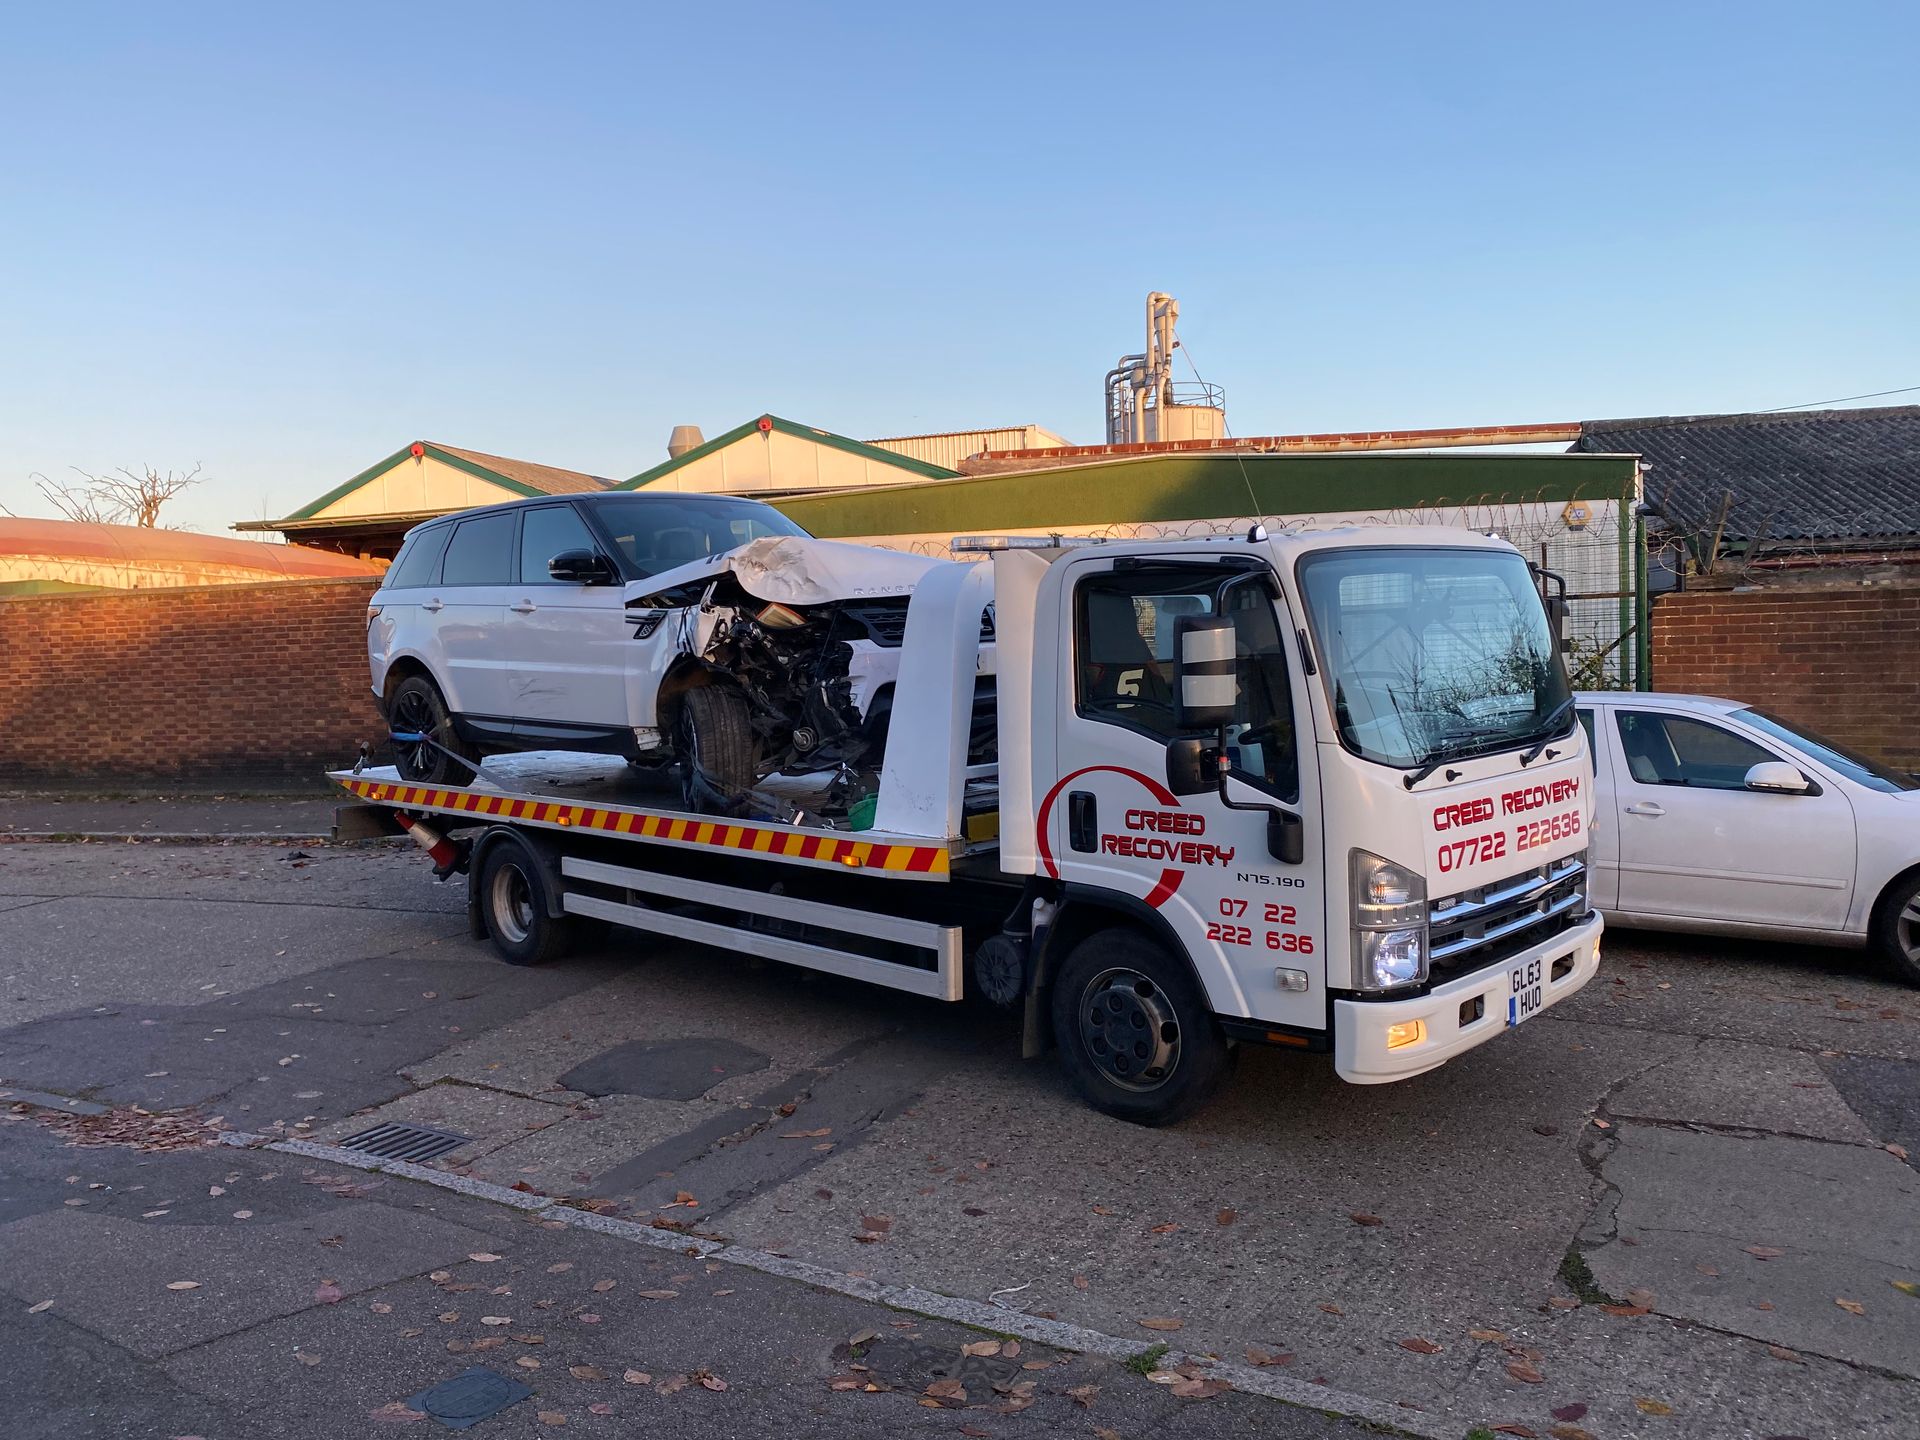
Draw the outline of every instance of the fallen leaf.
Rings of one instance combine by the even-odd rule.
[[[1554,1408],[1550,1412],[1554,1419],[1561,1421],[1576,1421],[1585,1417],[1589,1410],[1589,1406],[1582,1402],[1577,1402]]]
[[[1627,1291],[1625,1298],[1632,1305],[1650,1308],[1657,1297],[1655,1292],[1642,1286]]]
[[[650,1373],[630,1368],[625,1370],[622,1377],[625,1383],[633,1385],[650,1385],[653,1378]]]
[[[512,1323],[511,1317],[505,1316],[481,1316],[480,1323],[487,1326],[504,1326]]]
[[[644,1290],[637,1292],[641,1297],[659,1301],[677,1298],[679,1292],[671,1289],[659,1289],[655,1290]]]
[[[1610,1121],[1596,1117],[1592,1122],[1594,1127],[1604,1130],[1612,1128]]]
[[[542,1362],[535,1357],[523,1355],[515,1358],[514,1363],[517,1367],[529,1370],[536,1370],[541,1368]]]
[[[1096,1427],[1092,1432],[1096,1440],[1123,1440],[1118,1432],[1106,1427]]]
[[[1779,1360],[1790,1363],[1799,1364],[1805,1364],[1804,1359],[1796,1352],[1784,1346],[1769,1344],[1766,1348],[1770,1355]]]
[[[1141,1319],[1137,1322],[1140,1326],[1153,1330],[1166,1332],[1177,1331],[1183,1328],[1184,1321],[1176,1318],[1153,1317]]]
[[[614,1414],[614,1407],[608,1402],[595,1402],[588,1406],[589,1413],[602,1416],[607,1416]]]
[[[1469,1331],[1470,1337],[1478,1341],[1491,1342],[1498,1342],[1503,1341],[1507,1338],[1504,1332],[1491,1329],[1473,1329]]]
[[[1296,1356],[1290,1352],[1280,1351],[1271,1352],[1249,1346],[1245,1352],[1248,1362],[1257,1367],[1282,1366],[1292,1364]]]
[[[700,1385],[710,1391],[723,1392],[729,1388],[728,1382],[722,1378],[705,1371],[696,1372],[695,1377]]]
[[[32,1314],[42,1313],[52,1307],[56,1302],[52,1299],[47,1299],[33,1305],[28,1308],[27,1313]]]
[[[1515,1423],[1496,1424],[1489,1427],[1493,1432],[1516,1436],[1523,1440],[1537,1440],[1537,1432],[1529,1427]]]
[[[584,1324],[597,1324],[601,1322],[602,1317],[596,1313],[582,1312],[573,1318]]]
[[[1775,1309],[1774,1303],[1765,1300],[1754,1302],[1752,1308],[1762,1311],[1771,1311]]]
[[[436,1317],[439,1322],[445,1324],[457,1323],[460,1318],[460,1313],[456,1311],[442,1312]]]
[[[1008,1340],[1002,1345],[1001,1354],[1003,1358],[1011,1359],[1016,1358],[1021,1354],[1022,1346],[1018,1340]]]
[[[1173,1395],[1183,1399],[1204,1400],[1232,1389],[1227,1381],[1217,1378],[1184,1378],[1171,1386],[1170,1390]]]
[[[1227,1226],[1236,1222],[1238,1218],[1238,1212],[1230,1208],[1221,1208],[1216,1215],[1216,1224],[1220,1226]]]
[[[1100,1389],[1098,1385],[1090,1384],[1068,1387],[1065,1393],[1073,1399],[1080,1408],[1090,1408]]]
[[[592,1290],[598,1293],[604,1293],[614,1288],[617,1282],[611,1279],[604,1279],[593,1283]]]
[[[471,1261],[482,1263],[493,1263],[499,1261],[502,1257],[497,1254],[486,1252],[469,1253],[467,1258]]]
[[[1547,1303],[1549,1307],[1562,1310],[1573,1310],[1581,1308],[1583,1303],[1578,1298],[1557,1295],[1548,1297]]]
[[[1103,1205],[1096,1204],[1091,1207],[1092,1213],[1103,1216],[1112,1216],[1115,1212],[1110,1208]]]
[[[1673,1413],[1671,1405],[1657,1399],[1646,1397],[1635,1397],[1634,1402],[1636,1409],[1650,1416],[1667,1416]]]
[[[1181,1228],[1177,1222],[1166,1222],[1162,1224],[1150,1227],[1150,1233],[1159,1234],[1173,1233]]]
[[[962,1381],[956,1378],[942,1378],[930,1382],[923,1391],[924,1395],[936,1400],[956,1400],[964,1402],[968,1397]]]
[[[187,1291],[201,1288],[200,1282],[188,1280],[182,1280],[168,1283],[166,1288],[172,1291]]]
[[[314,1292],[314,1298],[316,1302],[324,1304],[338,1304],[344,1297],[344,1293],[338,1285],[332,1280],[324,1280]]]
[[[1854,1300],[1843,1298],[1836,1298],[1834,1302],[1838,1307],[1857,1316],[1862,1316],[1866,1313],[1864,1304]]]
[[[452,1279],[451,1272],[444,1270],[437,1270],[432,1272],[428,1276],[429,1280],[437,1284],[441,1284]]]
[[[828,1136],[832,1133],[832,1127],[820,1127],[822,1128],[783,1133],[779,1138],[788,1139],[819,1139]]]
[[[1523,1359],[1508,1359],[1505,1366],[1506,1372],[1515,1380],[1530,1384],[1544,1383],[1544,1375],[1531,1364]]]
[[[684,1374],[676,1374],[660,1381],[655,1387],[655,1393],[662,1396],[672,1395],[686,1388],[690,1378]]]
[[[1888,1143],[1884,1147],[1887,1153],[1891,1154],[1900,1160],[1905,1161],[1909,1158],[1909,1152],[1902,1146],[1896,1143]]]
[[[1440,1353],[1443,1347],[1431,1340],[1420,1337],[1408,1337],[1401,1339],[1397,1342],[1400,1347],[1411,1352],[1428,1355]]]
[[[296,1358],[303,1364],[310,1367],[317,1366],[321,1363],[321,1357],[315,1354],[296,1349],[294,1353]]]
[[[1698,1262],[1694,1267],[1698,1273],[1710,1277],[1718,1277],[1721,1273],[1717,1267],[1705,1262]]]
[[[562,1412],[547,1410],[537,1411],[537,1418],[541,1424],[552,1427],[564,1426],[567,1422],[567,1416]]]
[[[1774,1247],[1759,1245],[1751,1245],[1743,1248],[1746,1253],[1762,1260],[1769,1260],[1782,1257],[1785,1252],[1781,1249]]]
[[[208,1196],[217,1198],[227,1193],[225,1187],[218,1185],[211,1185],[208,1190]]]
[[[1915,1298],[1920,1298],[1920,1282],[1896,1280],[1888,1281],[1895,1288],[1903,1293]]]
[[[993,1340],[983,1340],[962,1345],[962,1354],[969,1356],[986,1357],[1000,1355],[1002,1347],[1001,1342]]]
[[[604,1381],[607,1377],[606,1372],[590,1365],[577,1365],[569,1367],[569,1374],[575,1378],[584,1381]]]
[[[990,1437],[993,1433],[969,1424],[963,1424],[958,1427],[960,1434],[980,1440],[980,1437]]]
[[[1072,1278],[1072,1283],[1075,1289],[1082,1291],[1086,1291],[1089,1287],[1090,1282],[1086,1276],[1082,1274],[1075,1274]]]
[[[1345,1314],[1339,1305],[1329,1302],[1320,1302],[1317,1307],[1322,1312],[1337,1316]]]
[[[1364,1212],[1353,1212],[1348,1217],[1354,1224],[1365,1227],[1375,1227],[1384,1225],[1384,1220],[1379,1216]]]
[[[411,1409],[403,1402],[396,1401],[370,1411],[368,1418],[377,1423],[411,1423],[424,1420],[428,1417],[425,1412]]]
[[[863,1215],[860,1220],[860,1224],[863,1230],[883,1234],[890,1231],[893,1221],[892,1216],[880,1215]]]
[[[1571,1424],[1557,1424],[1549,1428],[1549,1433],[1557,1440],[1596,1440],[1592,1433],[1577,1425]]]

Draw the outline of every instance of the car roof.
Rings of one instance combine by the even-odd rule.
[[[425,521],[413,529],[423,530],[449,524],[475,516],[559,503],[596,507],[615,502],[669,503],[706,502],[744,503],[772,509],[763,502],[743,496],[684,491],[647,493],[632,491],[533,496],[457,511]]]
[[[1687,709],[1723,714],[1750,707],[1748,703],[1719,697],[1685,693],[1624,691],[1576,691],[1573,696],[1579,705],[1632,705],[1637,707]]]

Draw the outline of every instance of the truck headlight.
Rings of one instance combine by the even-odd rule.
[[[1359,990],[1386,989],[1424,981],[1428,974],[1426,889],[1423,875],[1366,851],[1355,849],[1351,855],[1350,869],[1353,946],[1352,988]]]

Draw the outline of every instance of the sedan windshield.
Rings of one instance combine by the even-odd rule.
[[[1885,793],[1920,789],[1920,777],[1894,770],[1809,731],[1763,711],[1750,708],[1732,712],[1734,717],[1778,740],[1863,787]]]
[[[727,497],[633,495],[598,499],[586,507],[606,536],[618,549],[630,579],[641,579],[730,550],[764,536],[805,536],[809,533],[773,507],[758,502]]]
[[[1301,560],[1300,581],[1342,743],[1354,753],[1382,764],[1411,768],[1532,743],[1572,728],[1569,688],[1542,603],[1523,557],[1499,550],[1406,548],[1326,550]]]

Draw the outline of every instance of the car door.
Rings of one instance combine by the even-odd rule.
[[[1618,908],[1624,912],[1838,931],[1845,923],[1854,882],[1855,824],[1851,806],[1835,787],[1820,787],[1809,774],[1809,791],[1795,795],[1746,790],[1743,776],[1756,763],[1793,760],[1716,717],[1625,705],[1614,708],[1614,821],[1618,828]]]
[[[439,582],[429,588],[420,610],[432,629],[437,657],[430,657],[450,710],[462,717],[469,729],[485,737],[508,738],[512,726],[504,620],[516,563],[517,511],[505,510],[480,513],[457,523],[442,561]]]
[[[1595,779],[1593,818],[1588,845],[1589,904],[1602,911],[1617,908],[1619,876],[1618,864],[1620,825],[1612,797],[1614,788],[1612,751],[1600,726],[1606,712],[1590,704],[1582,704],[1577,709],[1578,718],[1586,733]]]
[[[505,624],[511,667],[509,681],[516,740],[524,745],[545,738],[562,749],[569,738],[623,732],[628,728],[625,666],[634,641],[626,621],[621,584],[586,584],[552,579],[547,562],[565,551],[603,551],[574,505],[561,502],[522,509],[516,582],[507,606]]]
[[[1289,645],[1296,629],[1269,574],[1189,562],[1153,563],[1118,569],[1110,559],[1072,561],[1071,601],[1062,615],[1061,653],[1070,657],[1074,699],[1056,722],[1057,768],[1038,816],[1043,847],[1060,879],[1135,898],[1165,919],[1196,964],[1217,1009],[1284,1024],[1324,1026],[1327,1000],[1317,987],[1282,988],[1281,973],[1317,974],[1325,935],[1321,846],[1308,842],[1303,864],[1286,865],[1269,854],[1267,804],[1317,818],[1319,792],[1310,739],[1300,740],[1294,718],[1309,714]],[[1178,734],[1173,686],[1176,624],[1186,615],[1224,615],[1233,621],[1239,698],[1235,722],[1227,728],[1232,799],[1249,808],[1228,808],[1213,791],[1178,797],[1166,787],[1167,742]]]

